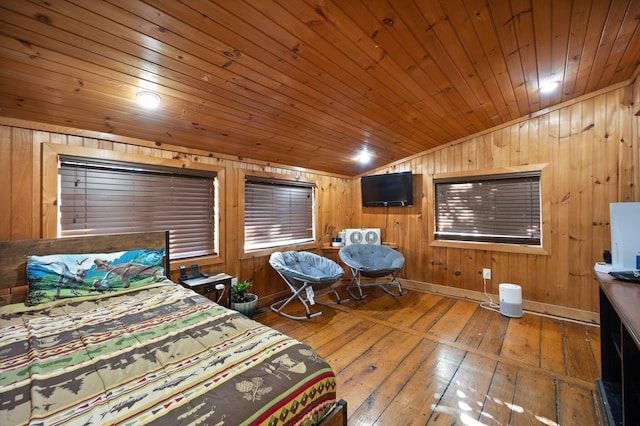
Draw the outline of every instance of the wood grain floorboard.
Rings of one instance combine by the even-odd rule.
[[[264,308],[255,319],[312,346],[336,370],[339,397],[348,401],[349,425],[570,425],[586,426],[603,424],[595,394],[595,383],[600,371],[600,331],[596,326],[527,313],[521,318],[507,318],[472,301],[423,292],[411,291],[402,297],[393,297],[375,288],[367,288],[365,299],[332,306],[314,305],[311,310],[323,311],[323,315],[307,320],[290,320]],[[287,312],[299,314],[303,307],[292,304]],[[348,297],[343,287],[340,295]]]

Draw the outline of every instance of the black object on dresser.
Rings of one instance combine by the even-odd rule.
[[[603,411],[605,422],[609,425],[640,425],[640,285],[613,279],[609,274],[600,273],[593,271],[600,284],[601,360],[601,378],[597,383],[597,392]]]

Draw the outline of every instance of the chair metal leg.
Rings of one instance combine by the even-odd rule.
[[[312,314],[306,301],[301,295],[303,291],[306,291],[306,288],[309,287],[308,283],[303,283],[303,285],[298,288],[294,286],[284,277],[285,281],[290,288],[293,294],[289,298],[275,302],[269,306],[275,312],[289,318],[294,319],[309,319],[323,314],[321,311]],[[295,299],[298,299],[302,303],[305,308],[306,316],[296,316],[286,313],[282,309]]]
[[[381,287],[384,291],[393,296],[401,296],[407,293],[407,292],[403,290],[401,284],[397,279],[398,270],[392,274],[392,279],[386,283],[382,283],[376,284]],[[397,289],[397,293],[393,292],[388,288],[391,286],[396,286]]]
[[[362,284],[360,271],[352,268],[352,275],[353,277],[351,282],[347,288],[347,291],[351,297],[358,300],[363,300],[366,296],[361,289],[365,287],[377,286],[387,293],[395,297],[405,295],[407,292],[402,289],[401,283],[397,280],[397,276],[400,271],[399,269],[391,274],[391,280],[386,283],[376,283],[378,282]],[[352,289],[357,288],[359,293],[359,297],[353,294]],[[392,291],[388,288],[394,286],[397,288],[397,292]]]
[[[312,287],[311,283],[305,282],[299,287],[297,287],[289,281],[289,279],[278,272],[282,277],[292,292],[293,294],[288,298],[273,303],[269,307],[275,312],[289,318],[299,320],[312,318],[323,314],[323,311],[312,313],[309,306],[309,301],[304,295],[306,292],[308,287]],[[292,301],[297,299],[305,306],[306,316],[294,316],[283,311],[283,308],[289,304]],[[335,294],[337,301],[333,303],[325,303],[317,301],[315,303],[324,305],[339,304],[343,302],[336,290],[329,286],[326,291],[319,294],[315,297],[320,297],[331,292]]]
[[[327,291],[318,295],[317,297],[320,297],[325,295],[331,292],[335,295],[336,299],[336,302],[324,302],[316,301],[316,303],[323,305],[332,305],[345,303],[350,301],[350,299],[341,299],[340,295],[339,294],[334,288],[330,286]]]
[[[358,270],[351,268],[352,272],[352,279],[350,283],[347,287],[347,292],[353,299],[360,300],[364,299],[366,296],[362,291],[362,286],[360,282],[360,273]],[[359,297],[352,293],[352,288],[357,288],[359,293]],[[356,284],[354,286],[354,280]]]

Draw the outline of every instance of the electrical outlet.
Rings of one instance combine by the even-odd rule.
[[[238,282],[238,278],[236,277],[232,277],[231,280],[231,285],[236,285]]]
[[[487,268],[483,268],[482,273],[483,279],[491,279],[491,269]]]

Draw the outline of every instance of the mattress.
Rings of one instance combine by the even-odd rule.
[[[0,418],[4,424],[81,425],[96,424],[229,425],[252,424],[260,425],[317,424],[333,407],[336,401],[336,378],[330,366],[308,346],[169,281],[163,281],[155,286],[107,297],[85,298],[26,309],[23,304],[0,308]]]

